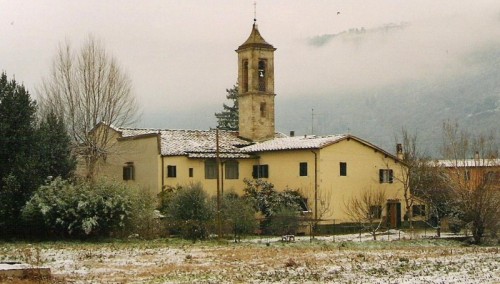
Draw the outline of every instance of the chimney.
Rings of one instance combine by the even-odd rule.
[[[396,154],[398,159],[402,160],[404,159],[403,148],[402,144],[400,143],[399,142],[396,146]]]
[[[288,136],[293,137],[295,136],[295,132],[294,131],[290,131],[290,135]]]

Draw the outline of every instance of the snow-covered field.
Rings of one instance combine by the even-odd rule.
[[[380,235],[377,241],[369,241],[370,235],[354,235],[319,237],[312,241],[307,237],[299,237],[292,243],[282,243],[279,238],[262,238],[246,240],[239,243],[210,241],[193,244],[174,239],[104,243],[91,244],[87,243],[46,243],[38,244],[2,243],[0,249],[0,261],[11,260],[19,260],[49,267],[59,283],[270,283],[500,283],[500,258],[499,247],[465,246],[459,242],[443,239],[427,239],[409,240],[407,236],[394,233],[390,235]]]

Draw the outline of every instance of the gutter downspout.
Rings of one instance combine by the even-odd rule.
[[[317,162],[317,154],[315,151],[311,150],[315,157],[314,158],[314,219],[317,220],[318,216],[317,217],[318,211],[317,205],[318,197],[318,181]]]
[[[221,192],[220,183],[221,179],[220,174],[220,166],[219,145],[219,129],[217,126],[216,131],[216,163],[217,185],[217,233],[218,231],[217,236],[218,240],[220,240],[222,236],[221,217]]]
[[[165,183],[164,176],[165,178],[164,171],[165,171],[164,164],[164,157],[162,154],[161,137],[161,133],[158,129],[157,136],[157,143],[158,151],[161,161],[161,191],[165,190],[164,189]]]
[[[164,173],[165,169],[164,168],[164,156],[160,155],[161,159],[161,191],[165,190],[164,189],[164,175],[165,177]]]

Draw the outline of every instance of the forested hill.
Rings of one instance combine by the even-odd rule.
[[[367,140],[391,152],[395,151],[395,136],[400,134],[403,127],[418,136],[418,145],[430,154],[437,157],[442,143],[442,125],[445,120],[457,121],[461,127],[475,133],[486,133],[493,130],[498,133],[500,126],[500,47],[494,46],[487,50],[471,55],[467,63],[470,68],[466,73],[446,80],[431,79],[424,81],[414,82],[346,94],[340,94],[333,91],[329,94],[320,96],[302,96],[298,99],[287,99],[285,94],[277,96],[277,129],[286,133],[291,129],[300,134],[311,133],[312,128],[315,134],[333,134],[349,132],[359,137]]]

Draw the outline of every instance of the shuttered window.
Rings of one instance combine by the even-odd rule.
[[[168,165],[167,168],[167,177],[170,178],[175,178],[176,176],[176,166],[174,165]]]
[[[215,160],[206,160],[205,163],[205,179],[216,179],[217,177],[217,164]]]
[[[379,172],[379,179],[380,183],[393,183],[393,170],[391,169],[380,169]]]
[[[269,176],[269,169],[268,165],[254,165],[252,174],[253,178],[257,179],[258,178],[268,178]]]
[[[239,177],[239,163],[236,161],[230,160],[225,162],[225,178],[228,179],[238,179]]]
[[[123,180],[134,180],[135,177],[134,176],[135,173],[133,172],[135,171],[134,166],[132,162],[128,162],[130,163],[126,163],[123,168]]]

